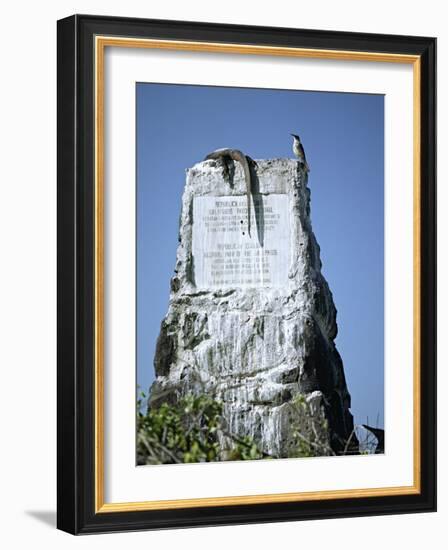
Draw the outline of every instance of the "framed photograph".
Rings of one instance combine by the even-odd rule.
[[[58,22],[58,527],[72,534],[433,511],[436,507],[436,425],[435,69],[436,40],[431,38],[74,15]]]

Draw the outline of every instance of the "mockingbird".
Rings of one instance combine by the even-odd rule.
[[[306,160],[305,152],[299,136],[294,134],[290,134],[293,136],[293,145],[292,149],[294,154],[298,159],[299,161],[304,167],[307,172],[311,171],[310,170],[309,166]]]

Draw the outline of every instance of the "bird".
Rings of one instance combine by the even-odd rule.
[[[298,159],[299,161],[304,167],[307,172],[311,171],[310,170],[309,166],[306,160],[305,152],[299,136],[295,134],[290,134],[293,138],[293,145],[292,149],[294,154]]]

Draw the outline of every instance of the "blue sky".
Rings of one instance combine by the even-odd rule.
[[[167,312],[170,280],[175,264],[180,209],[186,169],[202,159],[215,148],[228,147],[240,149],[254,159],[292,157],[290,132],[301,136],[311,170],[308,184],[311,190],[311,217],[313,229],[321,249],[322,271],[330,286],[338,312],[337,319],[339,329],[336,344],[343,360],[355,422],[383,426],[384,418],[384,149],[384,97],[380,95],[216,87],[137,83],[137,383],[146,391],[154,378],[153,357],[161,321]]]

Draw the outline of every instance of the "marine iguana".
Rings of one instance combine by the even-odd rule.
[[[246,185],[247,198],[248,220],[248,234],[250,238],[251,225],[250,220],[250,206],[252,186],[251,181],[250,164],[254,167],[256,166],[256,162],[248,156],[245,155],[239,150],[227,148],[221,148],[223,149],[218,149],[207,155],[204,160],[217,160],[221,159],[223,161],[226,173],[228,175],[228,168],[227,163],[229,160],[238,161],[242,165],[244,173]]]

